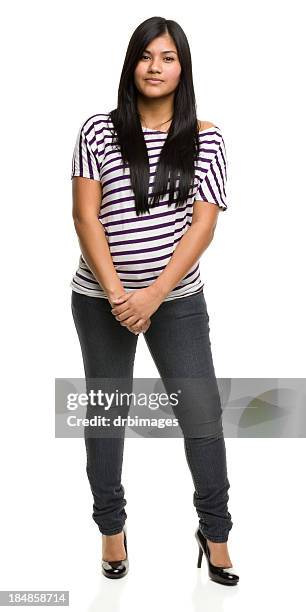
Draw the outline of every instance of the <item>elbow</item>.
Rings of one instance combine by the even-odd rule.
[[[97,217],[90,215],[82,216],[75,214],[72,216],[74,225],[76,229],[80,226],[86,226],[92,223],[97,221]]]
[[[202,221],[203,220],[193,220],[191,226],[192,227],[196,227],[200,229],[198,230],[201,235],[206,237],[206,241],[210,242],[213,240],[214,234],[216,227],[216,223],[212,225],[213,224],[207,224],[206,220]]]
[[[87,232],[92,227],[92,223],[86,218],[81,218],[77,216],[73,216],[74,229],[78,237],[81,238],[84,234],[84,232]]]
[[[211,243],[214,237],[215,227],[208,227],[206,226],[203,233],[206,237],[206,241],[208,245]]]
[[[217,224],[215,223],[209,227],[208,231],[210,239],[210,243],[213,240],[215,232],[216,226]]]
[[[82,225],[82,219],[78,218],[80,217],[73,216],[73,221],[75,230],[77,234],[79,234],[79,230]]]
[[[94,215],[88,215],[84,216],[74,215],[72,216],[75,230],[78,235],[79,235],[82,230],[86,229],[90,230],[92,228],[93,230],[97,228],[97,227],[101,228],[104,232],[104,228],[97,215],[93,214]]]

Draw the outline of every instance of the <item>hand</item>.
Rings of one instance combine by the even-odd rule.
[[[149,318],[142,324],[138,325],[139,322],[140,324],[140,320],[139,320],[134,324],[130,326],[126,326],[129,330],[130,331],[136,335],[138,335],[141,333],[145,333],[148,329],[151,323],[151,319]],[[114,301],[112,301],[116,298],[114,294],[110,296],[107,296],[112,307],[113,309],[115,306]],[[117,292],[117,297],[122,296],[122,293],[118,294],[118,290]],[[123,293],[125,294],[124,290]]]
[[[140,333],[144,333],[147,331],[151,324],[151,320],[149,317],[144,323],[144,324],[139,326],[138,323],[138,321],[135,325],[131,326],[127,326],[127,327],[129,330],[130,331],[136,335],[139,335]]]
[[[138,330],[138,329],[142,330],[141,326],[145,324],[153,313],[157,310],[163,300],[162,296],[151,284],[151,286],[130,292],[126,292],[112,300],[112,305],[114,305],[112,312],[117,320],[124,326]]]

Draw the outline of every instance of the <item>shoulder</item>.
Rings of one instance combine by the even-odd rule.
[[[226,153],[225,144],[222,131],[217,125],[209,121],[203,121],[197,120],[199,135],[199,144],[198,165],[202,170],[206,172],[207,162],[217,163],[222,162],[225,166],[226,162]]]
[[[198,124],[198,131],[201,131],[207,129],[211,127],[216,127],[216,125],[209,121],[205,121],[197,120]]]
[[[80,129],[86,136],[90,135],[96,137],[104,133],[104,129],[108,128],[111,124],[110,119],[108,113],[97,113],[88,117],[84,120],[82,122]]]
[[[209,121],[203,121],[197,120],[198,126],[198,131],[200,134],[200,147],[205,147],[208,141],[211,149],[214,149],[215,153],[221,148],[225,148],[225,145],[223,137],[222,130],[215,124]]]

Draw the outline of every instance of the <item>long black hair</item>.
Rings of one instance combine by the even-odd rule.
[[[196,103],[193,83],[191,54],[186,35],[180,25],[175,21],[156,16],[143,21],[133,33],[128,46],[122,70],[118,91],[117,108],[108,113],[114,127],[112,144],[120,148],[124,169],[129,165],[131,186],[134,192],[136,216],[149,211],[169,190],[169,204],[174,201],[176,209],[187,200],[194,185],[195,163],[199,150],[198,124],[196,114]],[[174,93],[174,101],[173,118],[158,160],[152,194],[149,196],[149,160],[147,148],[137,107],[137,89],[134,82],[134,72],[137,64],[150,41],[163,34],[169,34],[175,42],[181,67],[180,81]],[[173,195],[177,189],[177,198]]]

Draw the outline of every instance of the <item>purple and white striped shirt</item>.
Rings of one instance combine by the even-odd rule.
[[[113,125],[108,114],[100,113],[90,117],[80,126],[73,153],[71,179],[75,176],[86,177],[101,182],[103,192],[99,214],[99,219],[104,228],[114,266],[125,290],[130,291],[146,287],[153,283],[166,266],[180,240],[191,224],[193,211],[193,204],[196,199],[218,205],[221,210],[227,210],[226,193],[227,166],[225,145],[220,129],[215,126],[199,131],[200,150],[196,165],[195,179],[193,193],[182,206],[175,210],[175,203],[168,207],[169,193],[147,213],[137,217],[135,210],[134,193],[131,188],[128,169],[124,175],[121,155],[111,145],[112,137],[110,129]],[[70,284],[74,291],[88,296],[108,298],[105,292],[97,281],[81,253],[77,269]],[[151,193],[159,154],[167,136],[166,132],[143,127],[144,137],[148,151],[150,167],[149,195]],[[199,259],[165,299],[165,301],[192,295],[202,289],[204,285],[200,275]]]

